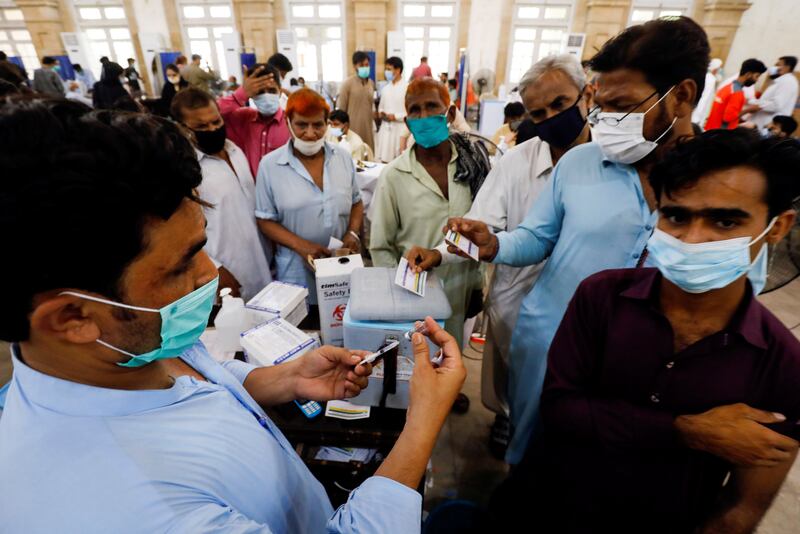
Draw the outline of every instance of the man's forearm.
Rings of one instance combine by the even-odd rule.
[[[720,515],[714,518],[699,530],[700,534],[749,534],[755,529],[766,511],[761,509],[757,510],[752,508],[740,505],[727,509]]]
[[[389,454],[374,475],[391,479],[413,489],[418,487],[426,469],[442,425],[445,421],[434,418],[416,421],[408,419],[400,436]]]
[[[295,399],[296,382],[298,359],[272,366],[257,368],[249,373],[243,384],[248,393],[263,407],[268,407],[286,403]]]
[[[348,228],[348,232],[352,231],[359,235],[362,225],[363,219],[364,205],[362,201],[359,201],[351,206]]]
[[[267,238],[276,243],[289,248],[295,251],[302,245],[305,240],[295,234],[276,221],[272,221],[263,219],[257,219],[257,223],[260,230]]]

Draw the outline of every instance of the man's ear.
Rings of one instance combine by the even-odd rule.
[[[766,236],[766,241],[771,244],[775,244],[779,242],[787,235],[794,225],[797,213],[795,210],[791,209],[785,211],[778,215],[776,220],[772,228]]]
[[[29,318],[31,331],[36,332],[48,337],[75,344],[82,344],[95,342],[101,335],[100,329],[96,322],[91,309],[94,305],[77,297],[68,295],[59,295],[34,301],[34,308]]]
[[[695,81],[691,79],[684,79],[673,88],[672,93],[674,104],[674,111],[677,117],[682,118],[682,117],[691,116],[696,104],[696,98],[698,94],[698,87]]]
[[[452,124],[455,120],[456,116],[456,109],[455,105],[451,103],[451,104],[446,114],[447,122]]]
[[[595,89],[592,84],[587,83],[584,88],[582,92],[582,97],[587,109],[587,112],[594,107],[594,97]]]

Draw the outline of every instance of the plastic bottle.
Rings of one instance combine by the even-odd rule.
[[[223,288],[220,292],[222,299],[222,306],[214,321],[214,325],[218,333],[218,341],[220,348],[226,352],[230,352],[241,351],[240,338],[240,334],[247,329],[247,320],[248,316],[245,308],[243,299],[230,296],[231,288]]]

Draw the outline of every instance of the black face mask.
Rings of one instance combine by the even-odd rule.
[[[753,86],[756,82],[756,80],[748,79],[750,80],[746,80],[742,85],[745,87],[748,87]]]
[[[198,147],[203,153],[211,155],[219,153],[224,147],[226,138],[226,130],[225,125],[223,125],[215,130],[203,131],[193,130]]]
[[[554,116],[541,122],[534,124],[538,137],[552,146],[559,148],[566,148],[570,146],[581,133],[586,123],[586,119],[581,114],[578,104],[583,96],[579,96],[574,105]]]

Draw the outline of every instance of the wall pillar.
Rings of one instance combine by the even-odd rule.
[[[22,11],[27,29],[31,36],[33,44],[40,59],[44,56],[66,54],[61,38],[61,33],[69,31],[75,27],[71,14],[62,12],[61,6],[57,0],[17,0],[16,5]],[[69,25],[64,22],[69,20]]]
[[[574,27],[573,31],[586,34],[586,40],[582,59],[588,59],[595,55],[605,42],[626,28],[631,6],[631,0],[586,0],[586,8],[585,23],[583,28]]]
[[[711,49],[711,57],[717,57],[725,61],[729,53],[743,14],[750,6],[749,0],[706,0],[701,19],[697,21],[706,31]]]
[[[276,51],[276,28],[277,30],[274,8],[274,0],[233,0],[237,28],[240,33],[243,46],[255,49],[257,61],[264,62]]]
[[[387,10],[388,6],[388,0],[372,0],[368,1],[353,1],[353,25],[351,29],[355,38],[352,50],[349,50],[346,65],[351,66],[349,58],[355,50],[374,50],[376,55],[376,72],[381,74],[386,57]]]

